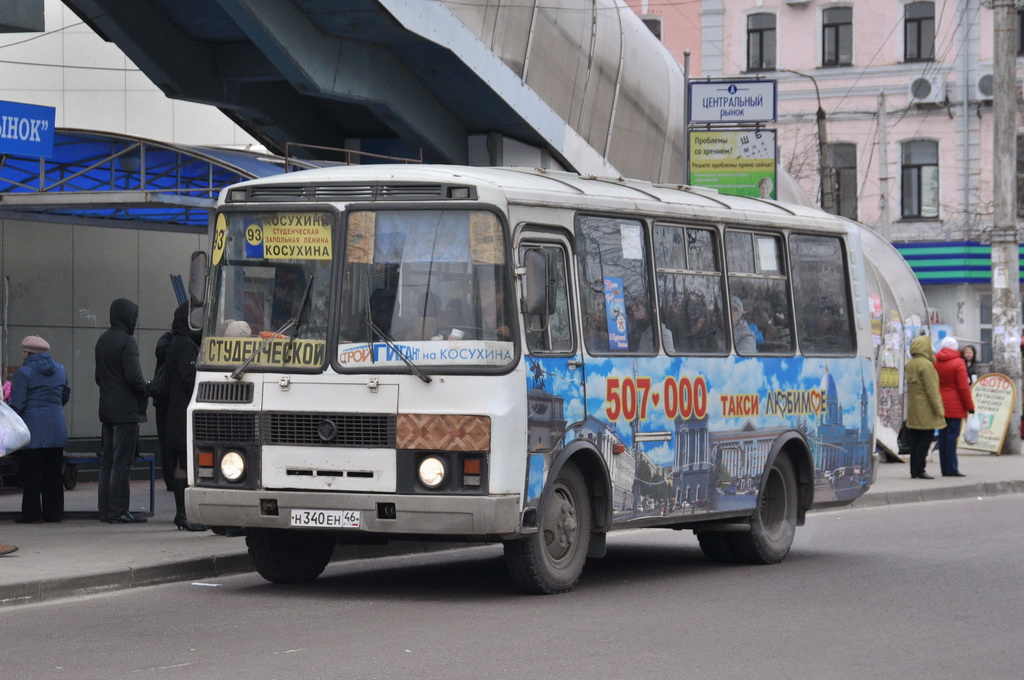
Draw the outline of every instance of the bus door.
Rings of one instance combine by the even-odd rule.
[[[527,419],[529,466],[528,501],[536,501],[543,489],[546,471],[550,469],[552,458],[565,445],[576,438],[585,418],[585,386],[582,350],[571,307],[569,249],[568,241],[557,234],[525,232],[521,237],[517,249],[519,265],[526,272],[520,279],[523,305],[521,318],[524,326],[528,411]]]

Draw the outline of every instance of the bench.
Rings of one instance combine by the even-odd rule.
[[[78,464],[100,464],[100,458],[98,454],[92,453],[65,451],[63,455],[64,468],[63,473],[63,484],[65,489],[71,490],[76,487],[78,480]],[[152,517],[155,511],[155,500],[156,470],[155,455],[151,453],[140,453],[133,463],[132,469],[146,469],[137,465],[141,463],[149,469],[149,511],[136,513],[143,516]],[[21,460],[17,455],[0,455],[0,469],[9,467],[15,470]]]

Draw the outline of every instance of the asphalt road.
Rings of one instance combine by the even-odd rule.
[[[255,678],[636,678],[797,679],[898,678],[908,680],[946,678],[1019,679],[1024,663],[1020,634],[1024,576],[1024,495],[847,510],[811,515],[786,562],[773,567],[715,566],[704,559],[692,534],[653,530],[612,535],[607,558],[590,562],[576,591],[549,597],[515,595],[507,581],[500,549],[494,546],[332,564],[318,582],[302,586],[272,586],[251,573],[203,582],[173,584],[0,610],[0,659],[7,678]]]

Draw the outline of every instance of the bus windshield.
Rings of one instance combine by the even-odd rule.
[[[369,370],[373,368],[402,368],[404,363],[399,353],[420,366],[507,366],[514,358],[515,317],[510,292],[507,250],[500,220],[489,211],[449,210],[401,210],[355,211],[349,213],[341,275],[338,361],[342,370]]]
[[[212,287],[199,363],[208,366],[239,366],[248,361],[250,368],[269,370],[292,369],[320,370],[326,363],[326,341],[332,258],[332,235],[335,218],[331,212],[231,212],[218,215],[214,233],[212,260]]]

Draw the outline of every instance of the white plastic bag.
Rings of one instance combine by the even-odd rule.
[[[5,455],[28,445],[31,440],[31,433],[20,416],[6,403],[0,401],[0,455]]]
[[[980,421],[976,414],[972,413],[967,417],[963,433],[963,438],[965,443],[971,445],[977,443],[980,433]]]

